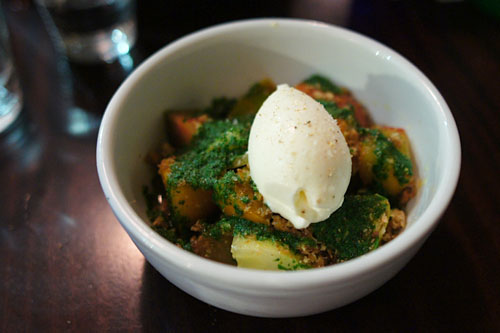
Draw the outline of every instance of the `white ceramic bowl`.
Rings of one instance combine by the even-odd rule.
[[[100,180],[107,199],[120,222],[148,261],[171,282],[194,297],[220,308],[239,313],[257,316],[274,317],[309,315],[342,306],[366,295],[390,279],[410,260],[433,230],[453,195],[460,169],[460,142],[454,119],[440,93],[418,69],[394,51],[375,41],[350,31],[318,22],[282,19],[261,19],[243,21],[220,25],[187,36],[166,46],[138,67],[122,85],[111,100],[103,117],[97,145],[97,163]],[[151,230],[147,223],[145,203],[140,188],[150,182],[151,174],[143,159],[146,153],[165,139],[162,117],[164,110],[205,106],[216,96],[240,96],[254,82],[268,76],[278,83],[294,84],[314,73],[320,73],[349,88],[369,109],[377,123],[405,128],[408,133],[423,184],[408,208],[409,226],[399,237],[371,253],[344,263],[323,268],[292,272],[274,272],[243,269],[210,261],[178,248]]]

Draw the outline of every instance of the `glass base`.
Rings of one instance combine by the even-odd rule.
[[[10,91],[6,88],[0,85],[0,133],[7,129],[18,117],[22,107],[22,96],[20,91],[17,91],[14,93]]]
[[[136,24],[134,19],[129,20],[113,26],[105,30],[100,30],[84,34],[83,33],[61,34],[68,58],[77,62],[87,63],[106,62],[110,62],[117,58],[118,56],[128,54],[135,43],[137,37]]]

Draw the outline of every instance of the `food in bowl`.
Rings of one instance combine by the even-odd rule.
[[[168,111],[166,115],[169,138],[160,151],[149,154],[149,160],[159,172],[151,188],[145,187],[144,192],[148,202],[148,214],[153,229],[180,247],[206,258],[240,267],[271,270],[299,270],[336,264],[362,255],[395,238],[406,226],[405,206],[416,193],[417,178],[414,171],[409,140],[404,129],[375,125],[364,107],[347,89],[339,87],[323,76],[313,75],[293,88],[286,85],[277,86],[269,78],[255,83],[241,99],[216,97],[208,108],[201,110]]]
[[[219,308],[242,314],[265,317],[292,317],[309,315],[337,308],[359,299],[384,284],[400,271],[419,250],[431,234],[451,199],[458,180],[460,165],[460,143],[454,119],[442,95],[423,73],[396,52],[378,42],[346,29],[311,21],[283,19],[257,19],[224,24],[191,34],[165,47],[143,63],[128,77],[113,97],[102,118],[97,145],[97,165],[104,194],[118,220],[149,263],[171,283],[195,298]],[[277,82],[295,83],[314,72],[323,73],[349,88],[368,107],[375,122],[404,128],[412,142],[412,156],[418,169],[418,178],[423,180],[417,194],[406,207],[407,225],[403,232],[387,244],[355,259],[322,268],[283,272],[240,268],[206,259],[183,249],[166,240],[147,223],[146,204],[142,194],[143,185],[150,183],[153,168],[144,161],[144,154],[154,150],[165,138],[166,133],[162,119],[166,110],[182,110],[208,105],[214,96],[238,96],[252,83],[266,77],[274,78]]]

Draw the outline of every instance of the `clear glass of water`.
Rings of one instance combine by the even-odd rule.
[[[68,59],[82,63],[110,62],[122,55],[128,54],[136,41],[137,33],[134,0],[37,0],[38,4],[46,8],[62,40]]]
[[[16,119],[18,116],[22,107],[22,94],[17,73],[14,65],[10,48],[9,35],[1,4],[0,5],[0,133],[7,129]]]

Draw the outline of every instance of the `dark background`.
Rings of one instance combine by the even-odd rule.
[[[378,40],[399,52],[423,71],[442,93],[456,119],[462,142],[462,169],[456,193],[438,227],[411,262],[389,282],[365,298],[342,308],[310,317],[286,319],[263,319],[238,315],[206,305],[174,287],[149,265],[127,236],[111,212],[99,185],[95,164],[96,134],[100,118],[111,95],[131,70],[119,62],[96,66],[75,65],[66,61],[35,6],[28,0],[6,0],[2,2],[11,32],[13,50],[25,93],[25,105],[22,116],[10,130],[0,136],[0,332],[35,331],[262,331],[500,331],[500,220],[499,216],[500,40],[500,20],[472,2],[402,1],[353,1],[350,15],[342,19],[328,7],[328,1],[138,1],[139,40],[131,54],[134,66],[165,44],[190,32],[216,23],[251,17],[305,17],[340,24]]]

